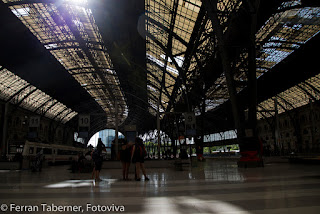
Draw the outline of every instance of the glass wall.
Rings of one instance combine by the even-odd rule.
[[[103,130],[99,132],[99,139],[100,137],[103,143],[104,143],[106,147],[111,147],[112,142],[115,138],[115,130],[111,129],[105,129],[107,130]],[[119,132],[118,135],[119,140],[120,138],[124,138],[124,135],[123,134]]]
[[[96,133],[96,134],[91,137],[88,144],[93,146],[94,148],[97,144],[98,140],[98,138],[101,138],[102,141],[107,148],[111,148],[112,141],[115,139],[115,130],[111,129],[106,129],[101,131],[100,131]],[[118,138],[124,138],[124,135],[122,133],[118,132]]]

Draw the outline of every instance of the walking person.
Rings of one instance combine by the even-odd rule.
[[[147,155],[143,141],[141,138],[137,137],[135,140],[135,144],[133,146],[131,158],[132,162],[135,163],[136,169],[136,181],[140,181],[141,180],[140,173],[140,168],[142,172],[146,181],[150,180],[149,179],[146,174],[146,171],[144,165],[144,157]]]
[[[101,139],[99,137],[97,147],[95,151],[94,151],[92,155],[92,159],[94,162],[94,167],[93,171],[92,176],[95,175],[95,180],[97,181],[101,181],[100,177],[100,173],[102,166],[103,159],[102,155],[102,151],[104,148],[105,147]]]

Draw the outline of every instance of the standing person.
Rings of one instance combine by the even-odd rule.
[[[141,169],[146,181],[150,180],[149,179],[146,174],[146,171],[144,165],[144,157],[146,156],[146,152],[145,147],[141,138],[137,137],[136,137],[134,146],[133,146],[131,158],[132,162],[135,163],[136,169],[136,180],[139,181],[141,180],[140,175],[140,169]]]
[[[78,160],[77,164],[78,166],[77,170],[80,172],[84,172],[83,171],[85,167],[85,161],[86,159],[82,152],[81,151],[78,155]]]
[[[122,170],[123,180],[128,180],[129,166],[130,168],[131,155],[132,143],[128,143],[125,139],[119,139],[119,144],[121,145],[120,150],[120,160],[122,164]]]
[[[37,171],[41,172],[42,170],[42,162],[43,164],[44,156],[43,154],[44,152],[42,148],[36,155],[34,164],[33,169],[33,171]]]
[[[93,152],[92,157],[92,158],[94,162],[94,167],[92,175],[96,174],[95,175],[95,180],[97,181],[101,181],[100,177],[100,173],[102,166],[103,159],[102,155],[102,151],[105,146],[104,145],[102,142],[101,138],[98,138],[98,142],[96,150]]]
[[[95,175],[95,165],[93,159],[93,154],[95,150],[93,149],[91,152],[91,157],[90,155],[91,160],[93,163],[93,167],[91,179],[94,179]]]

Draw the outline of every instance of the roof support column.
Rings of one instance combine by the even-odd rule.
[[[248,50],[248,83],[249,99],[248,120],[248,128],[253,130],[253,137],[257,137],[256,129],[257,121],[257,86],[256,65],[256,52],[255,43],[256,39],[255,34],[256,30],[257,14],[256,12],[259,4],[259,0],[251,1],[253,0],[247,0],[247,1],[249,5],[251,17],[251,25],[250,38]]]
[[[160,147],[161,149],[160,144],[161,144],[160,129],[160,97],[157,102],[157,116],[156,114],[157,118],[157,134],[158,150],[158,159],[160,159]]]
[[[218,20],[217,0],[204,0],[203,3],[204,6],[212,23],[213,27],[215,30],[215,34],[217,38],[217,41],[221,55],[222,62],[223,66],[223,70],[226,78],[227,86],[230,98],[232,105],[232,110],[234,119],[235,127],[237,130],[238,140],[242,138],[244,135],[244,131],[243,126],[240,119],[240,110],[238,107],[238,103],[236,95],[236,89],[233,76],[232,73],[231,63],[229,58],[229,54],[226,46],[222,27],[221,27],[219,19]]]
[[[255,34],[256,34],[257,16],[257,11],[259,7],[260,0],[246,0],[245,3],[246,11],[250,16],[250,26],[249,39],[247,47],[248,58],[247,61],[248,64],[247,69],[247,75],[248,83],[247,81],[248,93],[248,116],[245,120],[245,134],[242,139],[240,143],[241,157],[238,163],[238,167],[257,166],[263,166],[262,155],[262,143],[258,139],[256,127],[257,125],[257,87],[256,64],[256,51],[255,44],[256,39]]]
[[[248,67],[247,71],[248,85],[248,117],[246,123],[245,129],[249,131],[250,134],[246,133],[246,138],[251,138],[249,141],[251,145],[244,146],[250,151],[253,150],[257,150],[260,157],[261,157],[261,150],[258,139],[256,127],[257,125],[257,86],[256,63],[256,50],[255,46],[256,36],[255,38],[257,19],[257,11],[259,6],[260,0],[247,0],[246,2],[248,6],[248,11],[251,17],[250,36],[248,47]],[[241,150],[241,144],[240,147]]]
[[[0,152],[1,157],[0,158],[6,155],[7,148],[7,144],[6,143],[7,139],[8,121],[8,117],[9,105],[11,105],[7,102],[1,107],[3,108],[2,113],[1,125],[0,123],[1,131],[1,141],[0,145],[1,153]]]
[[[243,9],[250,15],[250,37],[248,41],[244,39],[240,44],[241,51],[246,51],[248,55],[246,68],[248,81],[247,85],[249,93],[246,98],[249,107],[248,116],[246,119],[244,116],[245,110],[237,96],[237,91],[235,77],[237,67],[233,68],[232,65],[235,60],[231,58],[231,54],[236,48],[230,45],[233,38],[227,40],[224,30],[219,18],[219,11],[217,7],[218,0],[203,0],[203,5],[205,8],[212,23],[222,61],[223,69],[225,77],[232,108],[233,115],[235,126],[237,130],[237,137],[242,155],[238,163],[238,167],[246,167],[249,165],[254,167],[263,165],[260,155],[260,146],[257,136],[256,128],[257,102],[256,64],[255,41],[256,24],[257,14],[256,14],[260,1],[248,0],[244,1]]]
[[[118,154],[118,148],[119,150],[118,143],[118,104],[116,99],[115,101],[115,154]]]
[[[274,150],[276,154],[280,154],[282,146],[281,145],[281,144],[280,127],[279,129],[280,125],[278,109],[278,101],[276,96],[274,100],[275,117],[275,124],[274,133],[275,139],[274,146]]]
[[[310,110],[311,127],[310,129],[311,131],[311,147],[309,151],[306,152],[314,151],[315,147],[316,144],[317,146],[316,141],[315,134],[317,130],[316,129],[315,117],[315,113],[314,100],[310,98],[309,100]]]

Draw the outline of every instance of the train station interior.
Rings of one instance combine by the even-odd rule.
[[[320,28],[320,1],[314,0],[0,0],[0,211],[6,213],[118,213],[219,213],[224,214],[319,213],[320,187],[320,70],[319,66]],[[123,150],[130,147],[131,160],[140,139],[145,149],[143,156],[146,175],[136,178],[137,165],[131,162],[127,177],[123,177]],[[104,148],[100,155],[103,160],[99,179],[93,177],[97,165],[94,160],[94,151],[99,150],[99,141]]]

